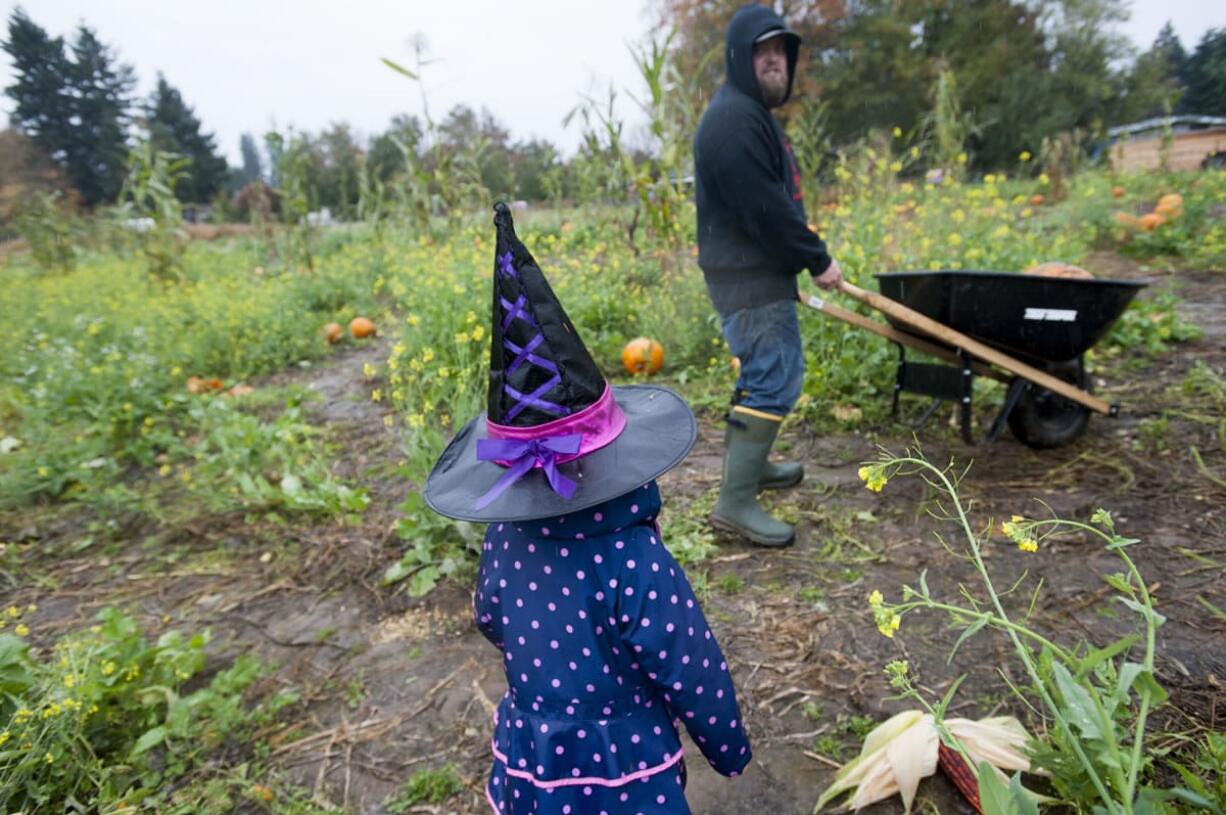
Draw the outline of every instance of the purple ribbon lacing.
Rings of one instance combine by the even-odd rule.
[[[515,355],[505,372],[510,375],[525,361],[553,374],[550,379],[530,393],[526,394],[504,383],[504,391],[516,402],[503,418],[503,422],[509,422],[525,409],[531,407],[559,416],[570,414],[570,409],[565,406],[543,399],[543,395],[562,382],[556,363],[532,352],[544,341],[544,337],[534,319],[526,309],[527,297],[521,293],[514,303],[499,295],[499,301],[505,313],[502,325],[503,346]],[[525,345],[521,346],[506,337],[506,332],[516,319],[522,320],[538,333]],[[497,257],[500,272],[506,276],[517,277],[512,261],[511,251]]]
[[[577,486],[575,482],[560,473],[557,468],[558,455],[576,456],[580,450],[582,434],[569,434],[525,441],[505,439],[482,439],[477,441],[476,450],[478,460],[493,461],[511,460],[510,468],[473,506],[478,510],[485,508],[517,480],[538,464],[542,467],[551,489],[567,500],[573,495]]]
[[[499,271],[506,276],[517,277],[517,274],[512,263],[512,253],[509,251],[497,258],[499,266]]]

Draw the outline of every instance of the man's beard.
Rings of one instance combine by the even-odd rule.
[[[788,90],[787,77],[781,74],[772,74],[758,80],[763,103],[769,108],[777,107],[785,101]]]

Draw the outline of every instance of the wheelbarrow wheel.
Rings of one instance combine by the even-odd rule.
[[[1019,441],[1033,448],[1044,449],[1059,447],[1072,441],[1083,433],[1088,423],[1090,411],[1084,406],[1046,389],[1032,384],[1024,393],[1008,417],[1009,428]],[[1061,363],[1046,365],[1046,372],[1087,392],[1091,391],[1091,383],[1081,358]]]

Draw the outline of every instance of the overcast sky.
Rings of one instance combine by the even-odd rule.
[[[424,71],[431,113],[437,121],[457,102],[487,108],[511,130],[513,139],[545,137],[571,153],[580,140],[577,123],[564,130],[562,120],[586,91],[602,97],[609,84],[638,95],[642,87],[627,45],[643,41],[651,24],[645,0],[400,0],[394,3],[371,0],[273,2],[269,0],[27,0],[23,3],[0,0],[6,21],[18,4],[49,33],[72,39],[77,24],[84,21],[136,71],[139,95],[149,94],[159,71],[180,91],[232,162],[238,161],[239,135],[249,131],[258,137],[272,126],[318,131],[333,121],[348,121],[363,137],[380,131],[397,112],[421,113],[419,87],[380,63],[381,56],[412,65],[411,37],[424,33],[431,56],[439,60]],[[1123,30],[1139,47],[1147,47],[1169,18],[1189,53],[1209,27],[1226,27],[1226,3],[1213,0],[1167,0],[1134,4],[1133,17]],[[14,80],[6,54],[0,53],[0,79],[5,87]],[[642,121],[627,98],[621,114],[633,123]],[[2,96],[0,111],[7,120],[12,101]]]

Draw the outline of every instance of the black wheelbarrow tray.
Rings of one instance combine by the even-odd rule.
[[[935,400],[918,422],[928,419],[943,399],[961,403],[962,437],[971,444],[971,401],[973,376],[988,376],[1010,384],[1005,400],[986,437],[996,440],[1006,423],[1021,442],[1036,448],[1051,448],[1070,442],[1084,432],[1091,411],[1115,417],[1119,407],[1092,395],[1083,355],[1109,330],[1145,282],[1052,277],[983,271],[938,271],[877,274],[881,295],[843,281],[838,290],[887,316],[888,326],[814,297],[801,295],[801,301],[812,308],[892,340],[900,352],[894,395],[894,414],[898,416],[900,392],[911,392],[931,396]],[[904,350],[908,347],[953,364],[941,365],[908,361]]]

